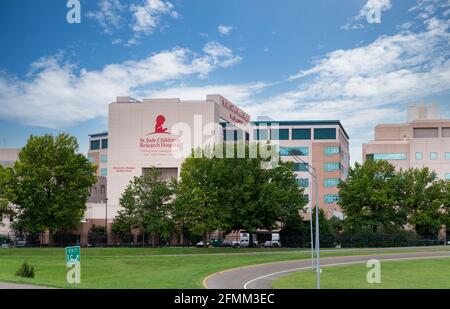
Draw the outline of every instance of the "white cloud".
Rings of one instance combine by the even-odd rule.
[[[386,11],[392,8],[391,0],[368,0],[359,13],[358,18],[365,18],[369,12],[370,12],[375,9],[378,9],[382,11]]]
[[[121,14],[126,10],[126,6],[122,5],[119,0],[101,0],[98,4],[98,11],[88,11],[85,16],[98,22],[104,33],[108,34],[112,34],[114,29],[119,28],[122,22],[122,18]]]
[[[340,27],[341,29],[348,30],[357,30],[365,28],[367,24],[360,22],[362,19],[366,19],[367,15],[375,10],[379,10],[379,12],[390,10],[392,7],[391,0],[368,0],[363,7],[362,7],[357,15],[349,19],[346,24]]]
[[[98,4],[98,10],[94,11],[90,11],[86,13],[86,17],[90,19],[95,20],[106,34],[113,34],[115,30],[122,28],[125,25],[129,25],[134,35],[129,39],[122,39],[122,43],[126,45],[136,45],[140,44],[140,39],[145,36],[151,35],[156,30],[161,30],[167,27],[163,20],[163,16],[168,16],[174,19],[178,19],[182,16],[178,12],[174,10],[174,6],[171,2],[160,0],[140,0],[128,6],[120,2],[120,0],[101,0]],[[114,44],[118,44],[116,39]],[[130,20],[132,22],[124,22]]]
[[[130,5],[130,10],[133,15],[133,20],[132,29],[136,35],[148,35],[152,33],[157,28],[161,25],[161,17],[164,15],[168,15],[174,18],[178,18],[179,14],[173,10],[173,6],[170,2],[166,1],[156,0],[146,0],[140,5]]]
[[[0,73],[0,118],[11,119],[24,124],[55,128],[68,126],[97,117],[107,115],[107,104],[114,100],[115,96],[126,95],[139,96],[149,87],[162,82],[175,81],[190,76],[205,76],[212,71],[221,67],[226,67],[237,62],[240,58],[233,55],[232,51],[216,42],[212,42],[205,46],[203,54],[198,55],[185,48],[176,48],[151,55],[143,59],[108,65],[99,70],[87,70],[83,68],[78,71],[76,66],[70,63],[65,63],[62,56],[57,56],[42,58],[31,65],[29,74],[24,79]]]
[[[234,28],[230,26],[220,25],[219,24],[218,29],[219,33],[223,35],[229,35],[233,29]]]

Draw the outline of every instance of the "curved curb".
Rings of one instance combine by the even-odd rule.
[[[244,289],[248,289],[248,285],[256,281],[280,274],[286,274],[300,272],[306,270],[314,268],[312,267],[301,267],[299,268],[289,269],[261,276],[250,280],[245,283],[243,287]],[[428,257],[416,257],[402,258],[382,259],[382,261],[387,261],[389,262],[407,260],[414,260],[431,259],[450,258],[450,256],[432,256]],[[322,265],[321,264],[321,268],[328,267],[335,267],[366,263],[366,261],[354,261],[352,262],[345,262]]]
[[[400,253],[386,253],[376,254],[354,255],[344,256],[326,257],[322,259],[330,259],[331,264],[322,264],[321,267],[345,266],[344,265],[366,263],[366,258],[368,259],[376,257],[383,261],[391,261],[412,260],[425,259],[446,258],[450,258],[450,251],[442,251],[418,252]],[[208,281],[215,276],[250,268],[255,268],[262,267],[260,268],[268,267],[282,263],[282,264],[299,263],[309,261],[309,259],[299,259],[295,260],[289,260],[265,263],[256,264],[243,266],[220,271],[209,275],[203,279],[203,287],[209,290]],[[312,269],[312,266],[301,266],[303,267],[298,267],[283,269],[279,271],[267,273],[262,272],[259,276],[255,273],[255,277],[250,277],[246,280],[244,275],[243,279],[246,281],[241,281],[242,286],[226,287],[218,287],[221,288],[242,288],[247,289],[250,284],[259,280],[269,278],[269,277],[286,273],[286,274],[303,270]],[[333,263],[332,259],[344,259],[346,258],[360,258],[365,260],[357,261],[345,261]],[[396,255],[401,255],[398,257],[391,257],[383,258],[383,256]],[[409,254],[412,255],[422,255],[422,256],[400,256]],[[431,254],[428,256],[423,256],[424,254]],[[443,255],[437,255],[439,254],[445,254]],[[285,266],[289,268],[289,265]]]

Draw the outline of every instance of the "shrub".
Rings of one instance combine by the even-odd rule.
[[[21,266],[16,273],[16,277],[17,276],[25,278],[34,278],[35,274],[35,270],[33,266],[30,265],[26,262],[24,262]]]

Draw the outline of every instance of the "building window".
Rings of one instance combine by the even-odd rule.
[[[107,155],[101,155],[101,163],[107,163]]]
[[[445,138],[450,138],[450,128],[442,128],[442,137]]]
[[[446,152],[445,155],[445,160],[450,160],[450,152]]]
[[[237,141],[243,141],[244,137],[244,131],[240,130],[236,130],[235,133],[236,142]]]
[[[324,202],[327,204],[331,204],[336,203],[339,199],[339,195],[335,194],[327,194],[325,195],[324,196]]]
[[[108,139],[102,139],[101,144],[102,149],[108,149]]]
[[[437,160],[437,152],[431,152],[430,155],[430,160]]]
[[[326,162],[324,168],[325,171],[327,172],[336,171],[340,170],[341,166],[341,164],[337,162]]]
[[[95,164],[95,157],[90,155],[88,155],[88,161],[93,164]]]
[[[105,195],[106,194],[105,190],[106,191],[105,185],[101,185],[100,189],[100,193],[101,195]]]
[[[366,155],[367,160],[368,159],[379,160],[407,160],[407,154],[401,153],[394,153],[396,154],[390,153],[380,153],[376,154],[370,154]]]
[[[289,129],[271,129],[271,140],[289,140]]]
[[[280,156],[308,156],[309,154],[309,148],[307,147],[282,147],[284,148],[280,148],[279,152]]]
[[[307,178],[298,178],[297,181],[298,186],[302,188],[308,188],[309,186],[309,179]]]
[[[100,140],[92,140],[90,143],[90,150],[99,150],[100,148]]]
[[[339,178],[326,178],[324,184],[326,188],[336,187],[338,184],[340,180]]]
[[[307,163],[294,163],[294,171],[308,171],[309,169],[309,167]]]
[[[256,129],[258,130],[254,130],[254,138],[256,138],[256,140],[268,140],[268,130],[266,129]]]
[[[445,179],[448,180],[450,180],[450,173],[446,173],[445,175]]]
[[[310,140],[311,138],[311,129],[292,129],[292,140]]]
[[[423,160],[423,153],[421,152],[416,152],[415,155],[416,160]]]
[[[325,155],[328,156],[334,155],[336,154],[340,154],[340,147],[325,147]]]
[[[413,130],[413,134],[414,138],[438,138],[439,136],[439,128],[414,128]]]
[[[236,136],[235,132],[237,131],[231,130],[224,130],[223,132],[224,140],[227,141],[231,141],[235,140],[235,134]]]
[[[336,129],[334,128],[322,128],[318,129],[314,129],[314,139],[318,140],[331,139],[336,139]]]
[[[100,176],[107,177],[107,168],[103,168],[101,169],[100,170]]]

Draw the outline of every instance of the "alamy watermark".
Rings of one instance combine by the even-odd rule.
[[[80,24],[81,22],[81,4],[79,0],[68,0],[66,6],[69,9],[66,15],[66,17],[67,23],[72,24]]]
[[[381,23],[381,15],[382,7],[381,2],[377,2],[375,1],[367,11],[366,18],[367,22],[371,24],[376,23]]]
[[[366,277],[367,283],[372,284],[380,284],[381,282],[381,264],[379,260],[375,259],[372,259],[367,262],[366,266],[369,270],[367,273]]]

